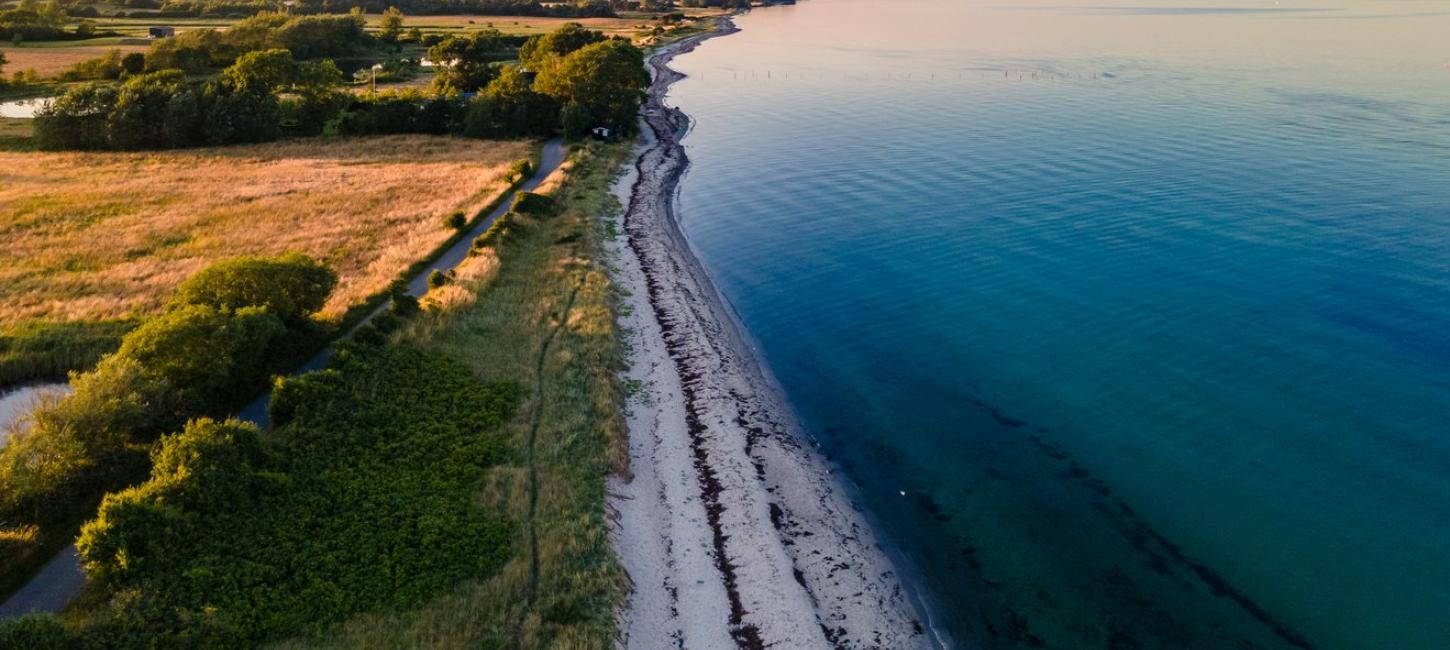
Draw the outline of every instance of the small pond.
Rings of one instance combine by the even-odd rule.
[[[31,98],[0,102],[0,117],[7,118],[32,118],[50,102],[49,98]]]

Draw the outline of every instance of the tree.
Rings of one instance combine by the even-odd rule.
[[[116,105],[118,92],[114,85],[92,83],[75,86],[37,113],[34,123],[34,132],[38,145],[44,149],[93,149],[104,148],[107,144],[107,118]]]
[[[263,307],[246,307],[232,311],[196,304],[179,307],[149,319],[126,336],[116,354],[140,363],[146,380],[164,384],[168,388],[155,405],[158,423],[164,427],[175,426],[196,415],[218,415],[262,391],[273,367],[277,349],[288,333],[282,321]]]
[[[260,51],[247,52],[239,57],[236,62],[222,72],[221,79],[236,91],[273,93],[279,89],[291,86],[299,76],[298,66],[289,50],[279,48]]]
[[[293,326],[303,323],[322,308],[338,280],[336,273],[324,265],[303,254],[292,254],[280,258],[242,257],[215,263],[192,276],[179,287],[172,301],[172,306],[203,305],[219,309],[234,310],[246,307],[265,307],[267,311]]]
[[[508,48],[507,42],[502,32],[489,28],[464,37],[451,37],[430,48],[427,56],[438,69],[434,82],[435,90],[443,92],[473,92],[484,88],[498,74],[492,62],[507,56]]]
[[[588,30],[578,23],[567,23],[551,33],[530,37],[519,50],[519,59],[523,65],[537,71],[547,65],[549,59],[564,56],[588,45],[606,40],[602,32]]]
[[[531,82],[520,66],[505,66],[480,96],[471,103],[465,119],[464,134],[474,137],[545,136],[553,132],[559,124],[559,105],[553,98],[535,91]]]
[[[395,7],[391,6],[382,14],[379,34],[381,39],[388,42],[395,42],[402,32],[404,15],[402,11]]]
[[[569,102],[563,106],[560,112],[560,122],[565,138],[572,140],[578,140],[587,136],[595,123],[589,108],[578,102]]]
[[[167,124],[167,108],[171,98],[186,86],[185,74],[178,70],[169,70],[136,76],[123,83],[114,108],[107,119],[107,136],[111,145],[123,149],[160,148],[168,143],[163,132]]]
[[[145,54],[138,52],[133,52],[125,55],[121,60],[121,67],[125,74],[130,75],[137,75],[143,73],[145,69]]]
[[[138,581],[164,574],[166,568],[192,559],[179,554],[195,541],[192,536],[208,534],[194,513],[225,511],[253,504],[280,485],[280,476],[268,471],[276,463],[263,444],[254,425],[236,420],[201,419],[188,423],[182,432],[163,438],[155,457],[151,478],[143,484],[106,497],[95,519],[85,525],[76,545],[87,573],[111,587],[135,586]]]
[[[573,103],[588,111],[588,115],[594,124],[608,124],[627,130],[634,127],[636,114],[644,97],[644,89],[649,85],[649,77],[644,67],[642,52],[624,41],[610,40],[589,45],[571,53],[539,73],[534,84],[535,89],[566,105]]]

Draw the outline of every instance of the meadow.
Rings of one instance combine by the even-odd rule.
[[[617,295],[606,274],[602,221],[619,210],[608,186],[632,147],[620,144],[583,146],[539,191],[552,199],[516,205],[506,225],[420,301],[399,303],[341,345],[326,369],[280,381],[269,409],[274,430],[262,431],[239,421],[194,420],[153,448],[150,479],[108,496],[78,542],[90,590],[60,618],[42,617],[0,626],[0,642],[47,639],[63,647],[132,648],[193,644],[198,647],[373,648],[422,647],[610,648],[614,645],[614,610],[628,583],[612,554],[607,533],[603,478],[625,470],[621,334],[615,326]]]
[[[175,285],[213,261],[227,257],[302,252],[323,261],[339,273],[340,284],[321,314],[333,322],[381,291],[416,262],[456,234],[443,218],[457,210],[471,214],[497,199],[509,185],[510,165],[535,151],[527,141],[486,141],[428,136],[383,136],[366,138],[312,139],[223,148],[137,153],[80,153],[0,152],[0,237],[8,243],[0,253],[0,301],[8,306],[0,316],[0,354],[10,346],[7,341],[36,326],[124,321],[156,312]],[[0,372],[0,383],[22,378]]]
[[[571,166],[539,191],[553,194],[558,209],[546,216],[511,215],[507,229],[460,268],[452,282],[432,292],[424,302],[432,305],[398,336],[400,341],[462,363],[487,384],[514,382],[523,388],[523,401],[504,425],[505,459],[492,467],[475,498],[487,510],[513,523],[509,559],[493,573],[462,582],[422,604],[404,609],[363,614],[322,634],[310,634],[275,646],[286,649],[431,647],[612,648],[614,640],[613,610],[627,583],[609,545],[605,520],[604,477],[611,472],[627,472],[626,429],[621,415],[626,397],[615,373],[623,363],[620,333],[614,323],[617,295],[606,274],[601,217],[619,210],[608,186],[631,149],[627,143],[592,147],[576,154]]]

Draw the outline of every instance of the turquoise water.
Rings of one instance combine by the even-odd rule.
[[[671,97],[698,122],[686,143],[694,164],[681,189],[682,225],[811,430],[860,489],[864,504],[919,575],[940,623],[964,646],[1083,648],[1450,648],[1450,19],[1450,4],[1429,1],[980,3],[957,0],[807,0],[742,17],[740,34],[712,41],[675,64],[687,74]]]

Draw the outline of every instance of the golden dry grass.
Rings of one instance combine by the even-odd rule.
[[[132,52],[144,52],[148,47],[144,45],[115,45],[111,46],[89,46],[37,48],[31,47],[0,47],[7,61],[4,71],[9,72],[33,70],[42,77],[51,77],[80,62],[100,57],[114,49],[118,49],[124,54]]]
[[[153,153],[0,153],[0,293],[0,327],[26,321],[70,321],[120,318],[154,311],[178,283],[214,260],[233,256],[301,251],[325,261],[340,274],[340,284],[323,313],[332,318],[377,292],[452,235],[442,217],[457,208],[471,213],[497,198],[507,186],[507,166],[534,151],[526,141],[481,141],[428,136],[388,136],[371,138],[298,140],[272,144]]]

